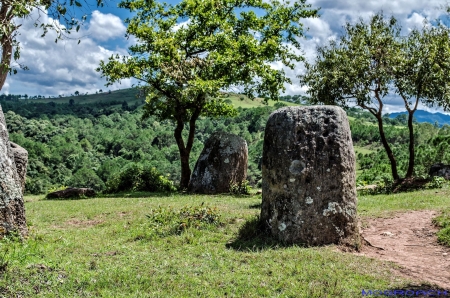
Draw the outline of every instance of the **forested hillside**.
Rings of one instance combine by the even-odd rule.
[[[111,182],[122,172],[135,167],[153,167],[177,185],[180,178],[180,165],[178,151],[173,135],[173,125],[169,122],[159,122],[152,118],[142,121],[141,99],[131,97],[124,100],[116,99],[105,101],[88,99],[86,103],[62,99],[59,103],[47,102],[0,101],[6,117],[11,140],[26,148],[29,153],[28,173],[26,191],[33,194],[44,193],[51,189],[63,186],[88,186],[100,191],[115,189]],[[257,102],[253,108],[238,107],[238,116],[233,118],[202,119],[197,122],[197,131],[192,153],[191,168],[193,168],[206,140],[213,131],[222,130],[237,134],[247,140],[249,151],[248,182],[254,186],[259,186],[261,182],[260,164],[265,124],[271,112],[288,103],[283,101],[269,107]],[[371,183],[377,180],[389,180],[390,168],[386,154],[380,146],[380,140],[377,127],[371,115],[356,108],[352,108],[347,111],[349,116],[355,150],[357,154],[358,176],[359,183]],[[430,165],[436,162],[450,163],[450,155],[448,150],[450,142],[450,126],[437,127],[428,123],[416,124],[417,159],[416,176],[426,176]],[[407,132],[402,117],[393,119],[385,118],[387,139],[392,145],[398,161],[401,175],[405,171],[407,164]],[[230,101],[236,106],[248,100],[237,96],[231,96]]]

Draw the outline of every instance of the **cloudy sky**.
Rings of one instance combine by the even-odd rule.
[[[105,87],[105,82],[95,70],[101,60],[105,60],[115,53],[126,54],[128,46],[133,42],[124,37],[126,29],[124,19],[129,15],[128,11],[117,8],[118,0],[109,0],[104,8],[95,8],[90,14],[85,24],[74,38],[61,41],[55,44],[55,32],[49,32],[45,38],[41,38],[42,30],[33,26],[35,20],[39,18],[42,23],[48,21],[48,17],[44,14],[39,15],[36,10],[28,19],[17,21],[21,24],[19,40],[22,46],[20,63],[25,65],[30,69],[8,77],[1,93],[54,96],[72,94],[76,91],[94,93],[99,89],[110,90],[129,87],[133,84],[129,79],[110,87]],[[314,19],[307,19],[302,23],[309,28],[308,37],[302,41],[303,48],[306,58],[312,61],[315,56],[316,48],[327,43],[329,39],[340,35],[346,21],[354,23],[360,18],[367,19],[372,15],[381,10],[387,15],[394,15],[401,23],[406,34],[412,28],[422,26],[424,19],[434,20],[445,13],[442,7],[448,2],[433,0],[426,1],[418,0],[309,0],[313,7],[320,7],[320,18]],[[299,64],[294,71],[288,70],[288,75],[293,79],[293,85],[287,86],[286,94],[304,94],[306,89],[298,84],[297,75],[302,73],[303,67]],[[391,112],[405,110],[400,100],[394,100],[392,105],[387,106],[386,112]],[[82,38],[78,45],[78,36]],[[176,3],[176,0],[166,2]]]

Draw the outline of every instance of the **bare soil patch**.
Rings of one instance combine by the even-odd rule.
[[[432,224],[432,219],[440,214],[436,211],[425,210],[423,211],[413,211],[405,213],[398,213],[390,218],[376,218],[368,220],[361,229],[361,235],[366,242],[361,251],[356,254],[388,261],[394,262],[401,267],[396,273],[414,280],[418,282],[427,282],[433,284],[442,289],[450,289],[450,248],[438,244],[436,234],[439,229]]]
[[[104,222],[103,220],[84,220],[84,221],[76,219],[71,219],[65,222],[67,225],[79,227],[87,227],[94,226],[100,224]]]

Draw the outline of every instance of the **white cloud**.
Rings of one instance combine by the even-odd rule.
[[[185,28],[191,23],[191,21],[189,18],[188,20],[178,23],[174,26],[172,30],[176,32],[177,31],[180,29]]]
[[[15,94],[46,95],[72,94],[76,91],[83,93],[92,93],[100,89],[109,89],[126,88],[131,86],[131,80],[124,80],[121,85],[116,84],[108,88],[104,86],[106,82],[95,69],[99,66],[100,60],[106,61],[112,54],[127,54],[126,49],[118,48],[113,51],[99,45],[97,41],[117,37],[123,33],[124,27],[121,20],[117,16],[103,14],[95,11],[87,29],[81,29],[78,33],[81,41],[78,45],[78,35],[69,39],[61,40],[55,43],[56,33],[50,30],[45,37],[41,37],[42,30],[33,26],[37,16],[36,10],[30,17],[22,21],[21,34],[18,38],[22,47],[21,56],[19,63],[26,65],[29,69],[28,71],[21,71],[16,75],[8,76],[7,81],[9,86],[5,84],[2,92],[8,91]],[[44,23],[51,21],[47,16],[40,14],[40,21]],[[105,33],[107,27],[111,29],[108,33]]]
[[[122,22],[120,18],[112,14],[103,14],[97,10],[92,13],[92,17],[90,21],[90,26],[87,32],[92,39],[100,41],[104,41],[115,38],[125,36],[126,28]]]

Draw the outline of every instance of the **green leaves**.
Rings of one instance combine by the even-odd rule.
[[[344,107],[348,105],[350,98],[355,100],[358,105],[366,106],[385,97],[388,93],[393,79],[393,68],[400,46],[400,28],[393,17],[386,21],[381,13],[374,16],[367,25],[362,19],[355,26],[347,23],[345,27],[345,34],[336,41],[331,42],[328,46],[323,47],[318,50],[319,54],[314,64],[306,63],[307,73],[299,78],[302,85],[309,85],[309,91],[314,101],[329,104],[338,104]]]
[[[303,34],[300,18],[317,17],[317,10],[312,9],[302,1],[297,1],[287,7],[277,0],[269,3],[264,1],[224,0],[186,0],[174,5],[152,1],[125,0],[118,5],[136,12],[136,16],[128,20],[127,34],[138,38],[139,44],[130,47],[131,57],[123,58],[111,58],[107,63],[102,61],[98,70],[112,83],[124,78],[133,77],[147,84],[152,93],[165,98],[166,112],[160,113],[156,108],[155,100],[149,100],[149,113],[172,116],[167,110],[184,107],[188,110],[199,108],[206,114],[216,114],[220,110],[228,114],[221,106],[204,101],[203,97],[215,98],[219,91],[236,86],[242,86],[249,97],[254,97],[258,95],[276,99],[280,90],[289,82],[282,71],[272,69],[268,64],[280,60],[288,67],[293,67],[292,61],[301,61],[300,57],[283,43],[290,42],[298,48],[297,38]],[[258,10],[258,15],[253,11]]]

